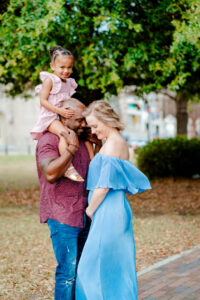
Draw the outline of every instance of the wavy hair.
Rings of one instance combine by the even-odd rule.
[[[84,113],[83,111],[83,116],[86,117],[90,115],[93,115],[99,120],[111,127],[118,129],[119,131],[124,129],[124,125],[122,124],[120,120],[120,116],[115,112],[109,103],[103,100],[97,100],[93,102],[85,109]]]

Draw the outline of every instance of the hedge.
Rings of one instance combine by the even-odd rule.
[[[194,138],[189,140],[184,137],[175,137],[177,138],[160,139],[156,139],[149,143],[145,146],[136,150],[137,158],[137,162],[138,168],[146,174],[150,178],[156,178],[173,176],[174,177],[192,177],[193,175],[200,174],[200,139]]]

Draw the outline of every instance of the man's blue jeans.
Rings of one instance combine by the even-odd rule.
[[[50,235],[52,240],[53,248],[58,265],[57,265],[55,277],[55,300],[71,300],[75,299],[75,282],[77,267],[78,262],[89,231],[89,222],[85,222],[85,226],[83,229],[66,225],[49,218],[47,222],[50,230]]]

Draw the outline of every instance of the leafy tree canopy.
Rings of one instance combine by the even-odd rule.
[[[51,0],[47,1],[39,0],[10,0],[6,10],[1,10],[0,45],[0,82],[4,84],[10,83],[10,94],[15,95],[39,83],[39,71],[48,70],[50,61],[48,51],[53,45],[60,45],[71,50],[75,57],[73,77],[78,81],[80,98],[86,101],[99,98],[107,92],[115,94],[125,85],[135,85],[145,92],[167,88],[177,92],[187,94],[187,98],[200,93],[200,5],[199,0],[114,0]]]

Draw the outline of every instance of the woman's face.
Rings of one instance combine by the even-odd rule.
[[[86,117],[86,119],[87,123],[91,129],[92,134],[94,134],[96,135],[98,139],[102,140],[108,137],[108,135],[110,131],[110,127],[106,125],[106,124],[99,120],[93,115],[92,114]]]

